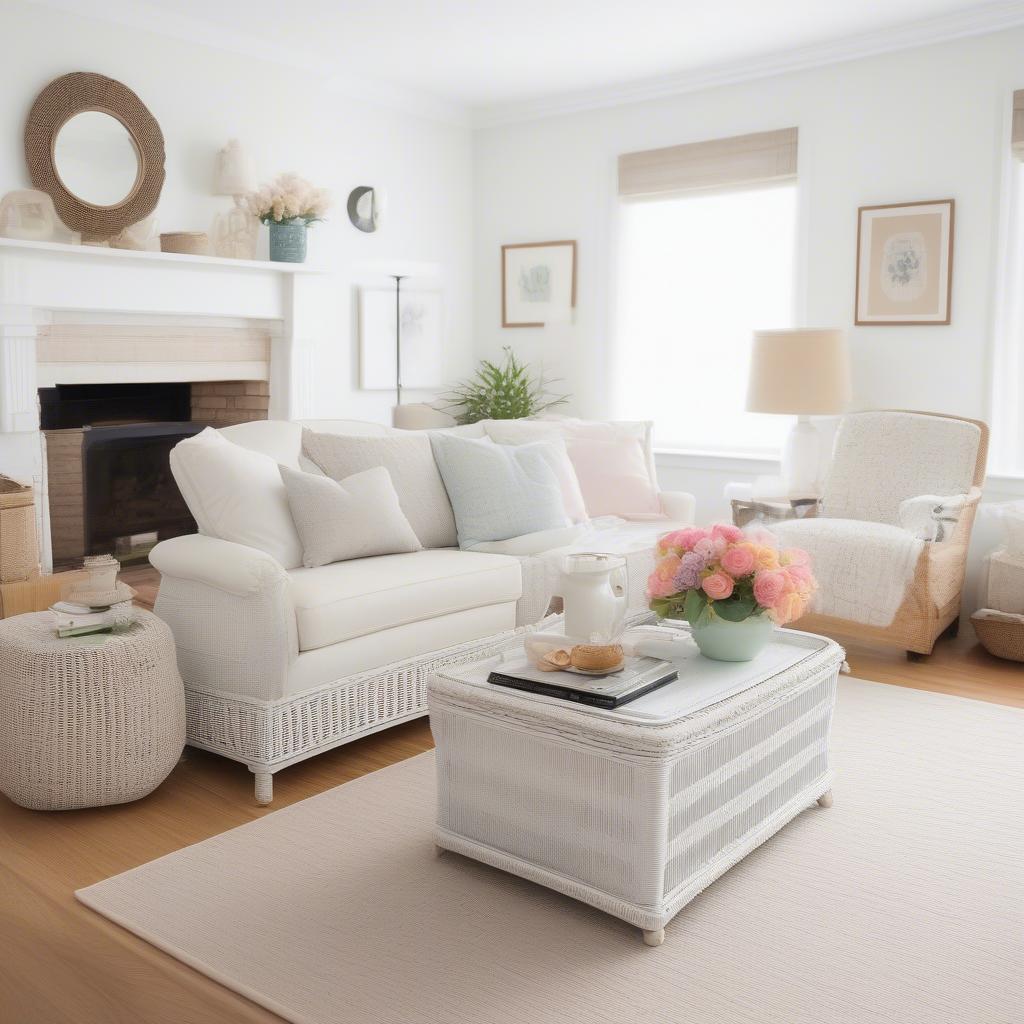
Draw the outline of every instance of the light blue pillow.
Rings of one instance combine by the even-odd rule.
[[[501,541],[531,533],[567,527],[571,524],[564,508],[560,484],[551,466],[547,442],[539,442],[516,446],[499,445],[490,440],[435,434],[431,438],[433,452],[454,512],[460,548],[467,549],[486,542]]]

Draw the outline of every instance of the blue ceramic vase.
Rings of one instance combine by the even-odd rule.
[[[708,617],[702,624],[692,626],[692,635],[702,655],[714,660],[733,662],[744,662],[753,660],[770,641],[776,627],[774,622],[765,614],[758,614],[738,622],[729,621],[716,616]]]
[[[272,220],[269,224],[269,255],[271,261],[297,263],[305,262],[307,242],[306,238],[308,226],[305,220],[297,218],[278,222]]]

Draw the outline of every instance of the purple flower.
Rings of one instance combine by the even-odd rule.
[[[682,555],[681,564],[674,578],[673,583],[677,592],[695,588],[700,585],[701,575],[706,566],[705,560],[701,555],[692,551]]]

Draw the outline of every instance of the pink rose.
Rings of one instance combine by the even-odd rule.
[[[663,598],[671,596],[675,591],[671,577],[667,579],[662,578],[656,570],[649,576],[647,587],[647,591],[649,599],[658,598]]]
[[[706,576],[702,583],[702,588],[711,600],[725,600],[733,594],[734,584],[732,578],[724,572],[718,571]]]
[[[677,531],[669,535],[672,539],[672,546],[677,546],[687,550],[692,550],[697,542],[709,536],[708,531],[695,527],[688,527]]]
[[[803,615],[806,608],[806,602],[796,593],[784,594],[777,606],[770,610],[771,617],[777,624],[782,625],[795,621]]]
[[[749,545],[734,545],[729,547],[721,557],[721,564],[723,569],[736,579],[749,575],[755,569],[755,560],[753,552]]]
[[[705,536],[696,542],[692,548],[693,552],[701,557],[707,562],[713,560],[716,556],[715,546],[714,542],[709,536]]]
[[[755,599],[763,608],[774,609],[785,594],[787,581],[784,572],[773,570],[760,570],[755,575],[753,589]]]
[[[657,564],[654,571],[659,578],[670,581],[674,578],[679,569],[681,564],[681,560],[679,556],[675,554],[669,554],[660,560]]]
[[[810,556],[805,550],[797,548],[791,548],[782,552],[781,561],[788,566],[797,566],[810,567]]]
[[[721,538],[725,540],[729,543],[736,543],[742,540],[744,536],[742,530],[732,524],[724,523],[717,523],[711,529],[711,534],[713,538]]]

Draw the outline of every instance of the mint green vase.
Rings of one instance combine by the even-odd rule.
[[[297,263],[305,262],[306,255],[307,222],[300,218],[277,222],[271,221],[269,225],[270,239],[269,253],[271,261]]]
[[[708,617],[702,624],[692,626],[692,635],[702,655],[713,660],[732,662],[744,662],[753,660],[770,641],[776,627],[773,621],[765,614],[751,616],[739,622],[732,622],[716,616]]]

